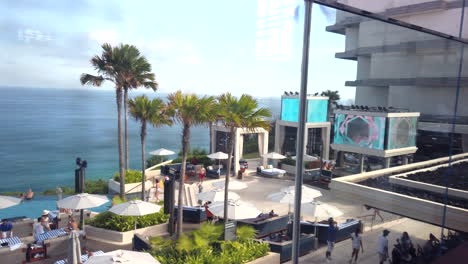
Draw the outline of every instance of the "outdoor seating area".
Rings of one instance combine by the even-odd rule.
[[[263,166],[259,166],[257,169],[257,173],[259,172],[260,175],[268,177],[283,177],[286,173],[286,171],[281,169],[275,168],[271,165],[267,165],[266,168]]]

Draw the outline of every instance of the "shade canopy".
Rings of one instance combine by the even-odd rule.
[[[319,159],[320,158],[314,157],[316,156],[304,155],[303,157],[303,161],[315,161]],[[295,160],[298,158],[295,156],[293,156],[292,159]]]
[[[322,196],[322,193],[319,191],[312,188],[306,186],[302,186],[302,197],[311,197],[316,198]],[[295,186],[289,186],[281,189],[281,192],[291,192],[295,193]]]
[[[154,151],[152,151],[148,154],[152,155],[163,156],[176,154],[174,153],[176,152],[162,148],[158,149]]]
[[[229,185],[228,190],[239,190],[247,188],[247,184],[246,183],[234,180],[233,180],[229,182]],[[212,184],[215,188],[218,188],[223,189],[225,186],[225,181],[219,181]]]
[[[85,193],[81,193],[76,195],[70,196],[59,201],[57,201],[57,207],[59,208],[76,209],[84,209],[97,207],[102,205],[108,202],[109,201],[107,197],[103,195],[97,195]]]
[[[228,200],[228,219],[241,219],[254,218],[258,216],[261,212],[251,204],[241,201]],[[224,217],[224,202],[214,202],[209,207],[210,212],[219,217]]]
[[[264,157],[270,159],[284,159],[287,157],[283,155],[275,152],[271,152],[266,154],[265,153]]]
[[[141,201],[142,200],[133,200],[124,203],[113,206],[109,211],[118,215],[127,216],[141,216],[159,212],[162,207],[153,203]]]
[[[303,203],[301,206],[301,210],[303,214],[317,218],[322,218],[337,217],[343,215],[343,214],[344,213],[334,206],[330,205],[317,201],[312,201],[314,202]]]
[[[124,250],[117,250],[111,252],[105,253],[101,255],[92,256],[84,263],[87,264],[128,264],[139,264],[143,263],[148,264],[160,264],[160,262],[153,258],[149,253],[143,252],[139,252]]]
[[[274,193],[271,194],[267,196],[268,199],[275,202],[283,203],[294,204],[295,200],[295,191],[294,191],[288,190],[290,191],[282,191]],[[310,202],[314,200],[314,198],[321,196],[321,192],[317,191],[318,192],[312,193],[313,192],[302,194],[301,197],[301,203],[303,203]]]
[[[224,201],[224,189],[214,189],[209,191],[200,193],[198,195],[198,200],[215,202],[220,201]],[[233,192],[228,192],[228,199],[236,200],[240,199],[240,196],[237,194]]]
[[[217,153],[212,153],[206,156],[208,156],[208,158],[213,159],[228,159],[228,154],[221,152],[215,152]]]
[[[21,203],[21,199],[15,197],[7,196],[1,196],[0,194],[0,209],[6,208],[17,205],[20,203]]]

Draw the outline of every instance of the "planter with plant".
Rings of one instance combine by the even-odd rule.
[[[134,233],[140,234],[146,236],[155,236],[165,234],[167,230],[167,222],[169,218],[169,215],[163,213],[163,208],[159,212],[143,216],[134,217],[130,216],[122,216],[114,214],[108,211],[99,214],[93,218],[88,220],[87,223],[86,232],[88,237],[96,238],[116,243],[131,243],[132,238]],[[137,222],[137,229],[134,231],[135,218]]]
[[[269,245],[264,243],[253,240],[256,231],[252,227],[246,226],[237,227],[237,241],[223,241],[222,237],[223,233],[223,225],[214,225],[205,223],[199,229],[184,234],[177,240],[164,239],[160,237],[154,237],[150,239],[152,246],[150,253],[163,264],[194,264],[198,263],[211,264],[242,264],[257,260],[268,255],[270,250]],[[279,256],[276,261],[268,261],[269,264],[279,263]]]

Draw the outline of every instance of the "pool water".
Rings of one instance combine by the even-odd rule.
[[[51,211],[53,210],[57,210],[56,205],[56,196],[42,196],[36,195],[33,200],[29,201],[24,201],[18,205],[3,209],[0,209],[0,219],[24,216],[32,219],[36,219],[41,216],[43,210],[47,210]],[[90,208],[91,211],[98,212],[102,212],[108,210],[111,203],[110,201],[105,204],[99,207],[94,208]],[[108,199],[111,200],[111,198]]]

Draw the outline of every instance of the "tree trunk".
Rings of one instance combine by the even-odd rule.
[[[119,165],[120,187],[120,197],[125,200],[125,181],[124,164],[123,155],[122,124],[121,110],[122,106],[122,88],[118,87],[116,89],[116,98],[118,117],[118,145],[119,161]]]
[[[208,146],[210,146],[209,150],[210,152],[208,153],[214,153],[215,151],[215,149],[213,145],[212,138],[212,132],[213,122],[208,122],[209,130],[209,139],[210,145]]]
[[[235,128],[231,128],[230,133],[229,143],[228,150],[228,159],[227,170],[225,179],[224,202],[224,223],[226,224],[228,221],[228,202],[229,182],[230,174],[233,155],[233,152],[235,140]]]
[[[179,185],[178,203],[177,224],[177,239],[182,234],[183,214],[183,201],[184,185],[184,181],[186,172],[187,156],[189,147],[190,133],[190,126],[185,124],[184,125],[183,129],[182,146],[182,161],[180,174]]]
[[[145,184],[146,180],[145,171],[146,166],[145,165],[145,146],[146,126],[146,121],[142,120],[141,131],[141,146],[142,168],[142,181],[141,188],[142,186],[141,199],[143,201],[145,201]]]
[[[128,139],[128,109],[127,111],[128,103],[128,89],[124,89],[124,112],[125,110],[124,117],[125,135],[125,145],[124,149],[125,153],[125,170],[128,170],[129,168],[129,158]]]

